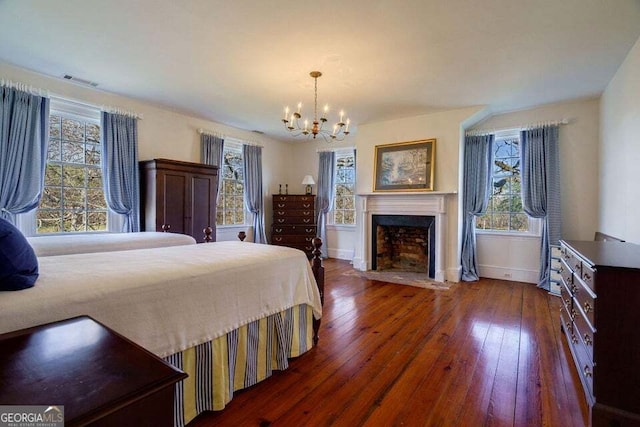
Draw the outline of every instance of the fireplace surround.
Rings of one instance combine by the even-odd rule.
[[[373,215],[408,215],[433,217],[434,242],[431,246],[433,254],[433,262],[429,262],[433,269],[433,274],[429,276],[438,281],[445,281],[445,272],[446,253],[445,242],[447,238],[447,196],[455,193],[435,192],[397,192],[392,193],[378,193],[358,194],[356,207],[358,218],[357,239],[353,261],[354,268],[362,271],[373,270],[372,242]]]

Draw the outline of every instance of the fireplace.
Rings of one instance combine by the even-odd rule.
[[[371,231],[372,270],[386,270],[407,271],[427,273],[431,278],[435,278],[435,216],[401,215],[373,215]]]
[[[447,273],[445,269],[447,253],[448,249],[445,244],[447,240],[447,198],[454,193],[436,192],[394,193],[380,193],[358,194],[356,207],[358,218],[357,239],[353,261],[354,268],[363,271],[377,269],[378,260],[377,253],[373,250],[377,245],[378,236],[377,231],[378,224],[374,225],[374,221],[379,222],[382,216],[384,221],[405,217],[414,223],[409,226],[424,229],[411,232],[418,234],[426,232],[428,247],[425,252],[421,252],[414,247],[407,251],[416,263],[419,257],[427,257],[428,269],[428,275],[437,281],[445,281]],[[397,224],[380,224],[384,227],[409,227],[406,223],[401,222]],[[456,272],[452,271],[451,277],[456,278]],[[415,237],[420,240],[424,237]]]

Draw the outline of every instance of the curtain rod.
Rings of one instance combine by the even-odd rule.
[[[200,135],[207,135],[216,137],[220,138],[224,140],[227,139],[231,142],[239,142],[245,145],[253,146],[257,146],[263,148],[265,147],[257,142],[251,140],[247,140],[240,138],[229,136],[217,131],[211,131],[200,128],[197,130]]]
[[[513,131],[521,131],[526,130],[533,129],[546,126],[555,126],[566,125],[570,123],[570,119],[564,118],[563,119],[554,121],[547,121],[532,123],[520,126],[512,127],[499,128],[485,129],[471,130],[465,131],[465,136],[479,136],[498,133],[498,132]]]
[[[33,95],[41,96],[42,97],[49,98],[50,94],[48,90],[33,87],[33,86],[18,82],[14,82],[9,80],[1,79],[0,82],[0,86],[3,87],[13,88],[17,90],[29,93]]]
[[[142,120],[143,118],[142,114],[139,114],[135,112],[114,107],[102,105],[100,108],[103,111],[112,114],[116,114],[123,115],[134,118],[135,119]]]

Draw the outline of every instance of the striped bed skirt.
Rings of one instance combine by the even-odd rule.
[[[176,384],[174,396],[174,426],[181,427],[191,421],[200,413],[211,410],[222,410],[233,397],[234,392],[253,385],[271,376],[273,371],[287,369],[289,358],[296,357],[311,349],[313,344],[313,320],[312,307],[303,304],[252,322],[213,340],[171,355],[165,358],[167,362],[188,374],[188,378]]]

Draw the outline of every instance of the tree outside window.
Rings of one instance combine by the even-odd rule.
[[[355,225],[355,151],[350,150],[347,152],[336,152],[336,166],[335,189],[334,212],[334,225]]]
[[[36,232],[40,234],[71,232],[94,232],[107,230],[107,207],[104,195],[102,180],[101,161],[102,150],[100,138],[100,126],[98,121],[90,121],[78,116],[59,114],[51,112],[49,125],[50,135],[42,199],[36,213]]]
[[[245,223],[244,196],[244,177],[242,148],[225,142],[223,153],[223,164],[220,171],[220,177],[222,181],[217,207],[217,225],[241,225]]]
[[[496,138],[492,146],[494,158],[491,173],[491,180],[490,195],[486,213],[476,219],[476,228],[480,230],[508,232],[529,232],[529,218],[523,210],[521,195],[521,176],[520,143],[519,135],[510,137]]]

